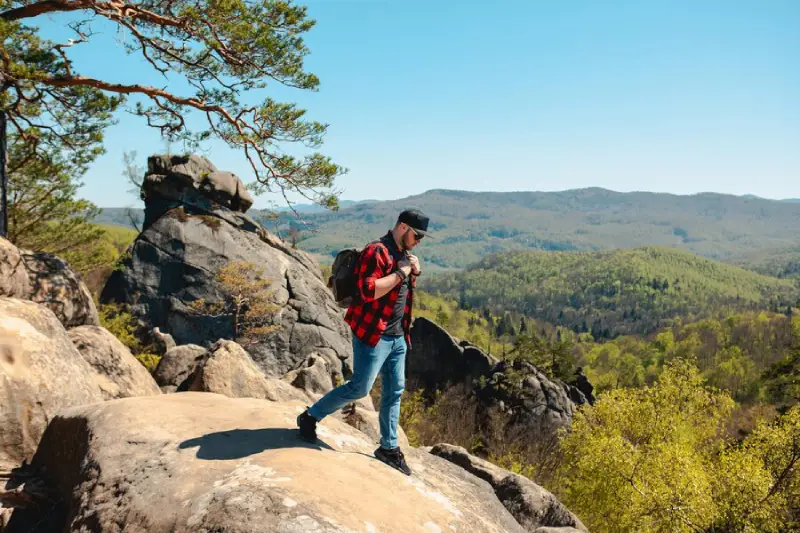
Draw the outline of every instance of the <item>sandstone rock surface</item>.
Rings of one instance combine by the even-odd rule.
[[[0,399],[0,463],[15,464],[32,457],[47,424],[60,410],[73,406],[103,401],[95,380],[96,374],[74,346],[63,326],[51,310],[43,306],[29,301],[0,297]]]
[[[357,431],[334,419],[325,419],[320,428],[320,442],[315,446],[299,440],[293,423],[302,406],[251,399],[233,399],[213,394],[189,392],[169,395],[122,399],[65,411],[52,421],[34,459],[34,466],[46,467],[65,502],[55,515],[53,531],[180,533],[216,532],[339,533],[363,532],[402,533],[456,532],[467,533],[520,533],[524,531],[497,499],[488,484],[447,461],[416,450],[408,450],[407,457],[415,475],[409,478],[371,457],[374,447]],[[11,533],[25,532],[30,516],[17,510],[8,528]]]
[[[486,461],[471,455],[463,448],[447,444],[438,444],[431,449],[430,453],[446,459],[488,482],[493,487],[498,498],[524,528],[531,533],[543,533],[544,528],[553,528],[544,530],[562,533],[569,533],[561,528],[568,528],[584,532],[588,531],[579,519],[574,515],[551,493],[531,480],[498,467]]]
[[[68,331],[69,337],[83,357],[91,366],[95,373],[95,380],[105,400],[134,396],[157,395],[162,393],[153,378],[147,370],[116,337],[104,328],[97,326],[79,326]]]

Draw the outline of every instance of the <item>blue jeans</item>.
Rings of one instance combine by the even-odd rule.
[[[348,404],[368,395],[380,371],[381,381],[382,388],[379,421],[381,437],[380,446],[389,450],[398,446],[397,430],[399,421],[401,397],[405,386],[405,360],[407,345],[403,336],[389,336],[383,335],[376,346],[372,347],[353,336],[354,373],[347,382],[329,392],[308,409],[308,413],[318,421]]]

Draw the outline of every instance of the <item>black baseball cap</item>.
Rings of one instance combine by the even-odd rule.
[[[428,232],[429,217],[421,211],[417,209],[407,209],[400,213],[397,222],[406,224],[415,230],[419,235],[432,236]]]

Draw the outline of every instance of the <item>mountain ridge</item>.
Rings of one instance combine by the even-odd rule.
[[[280,212],[276,220],[265,220],[266,227],[287,237],[292,226],[299,230],[298,246],[328,262],[342,248],[362,245],[393,226],[398,212],[407,207],[419,207],[431,217],[432,238],[425,241],[418,251],[426,264],[435,269],[460,269],[479,261],[483,256],[499,252],[525,249],[586,251],[653,246],[664,246],[688,250],[714,259],[733,260],[744,254],[797,246],[800,240],[792,228],[800,227],[800,203],[713,193],[678,195],[671,193],[629,192],[623,193],[595,187],[552,192],[478,192],[447,189],[434,189],[402,199],[359,203],[345,207],[336,212],[301,213],[302,223],[292,213]],[[108,208],[98,220],[126,224],[118,209]],[[254,219],[264,215],[262,211],[250,210]]]

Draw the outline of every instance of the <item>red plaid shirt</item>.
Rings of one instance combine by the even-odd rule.
[[[397,284],[381,298],[375,299],[375,282],[395,271],[396,262],[404,256],[398,248],[390,231],[388,234],[378,241],[368,244],[362,251],[356,264],[358,295],[346,312],[345,319],[358,339],[371,346],[375,346],[385,331],[400,292],[401,284]],[[415,276],[411,276],[411,285],[407,293],[402,325],[406,341],[410,349],[410,332],[413,292],[416,282]]]

